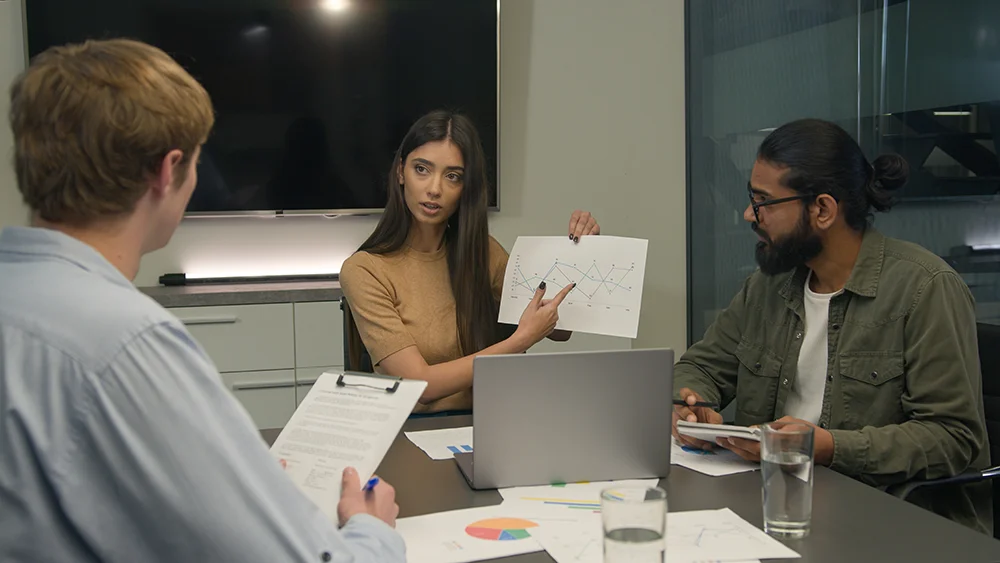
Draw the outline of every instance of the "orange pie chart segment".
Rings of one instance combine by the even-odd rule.
[[[496,541],[513,541],[525,539],[531,537],[528,530],[538,526],[535,522],[516,518],[495,518],[477,521],[471,524],[465,530],[469,536],[480,539]]]

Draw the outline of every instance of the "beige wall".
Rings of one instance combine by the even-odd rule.
[[[22,19],[22,0],[9,0],[0,3],[0,226],[25,224],[27,220],[27,212],[21,201],[21,197],[16,188],[15,178],[12,166],[12,139],[7,116],[9,108],[9,86],[15,76],[23,70],[25,58]]]
[[[576,208],[591,210],[601,223],[603,233],[650,239],[639,335],[633,347],[669,346],[679,351],[686,347],[686,277],[684,83],[684,9],[682,0],[630,0],[622,3],[603,0],[506,0],[502,3],[501,100],[501,211],[492,221],[492,233],[509,249],[519,234],[563,234],[571,211]]]
[[[599,218],[604,233],[650,238],[641,322],[636,347],[669,346],[681,351],[686,345],[686,295],[684,85],[684,12],[682,0],[631,0],[622,3],[603,0],[503,0],[501,20],[501,211],[491,217],[492,232],[509,249],[519,234],[563,234],[573,208],[589,209]],[[334,271],[375,225],[376,218],[197,219],[184,221],[170,246],[145,258],[136,283],[150,286],[166,271],[222,275]],[[0,172],[10,176],[6,163]]]

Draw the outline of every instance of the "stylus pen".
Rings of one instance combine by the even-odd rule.
[[[718,405],[714,403],[706,402],[695,402],[692,406],[683,400],[673,400],[673,404],[678,406],[701,407],[705,407],[714,409],[718,409]]]

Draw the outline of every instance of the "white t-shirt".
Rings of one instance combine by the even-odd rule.
[[[805,280],[804,297],[805,328],[797,366],[797,376],[785,404],[785,414],[797,418],[813,423],[818,423],[822,410],[822,403],[825,390],[828,361],[828,322],[830,300],[844,292],[842,289],[834,293],[824,294],[815,293],[810,289],[811,271]]]

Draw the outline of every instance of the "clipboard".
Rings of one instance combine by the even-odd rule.
[[[360,372],[345,371],[339,374],[336,382],[336,386],[341,388],[346,387],[355,387],[368,388],[382,390],[388,393],[394,393],[398,390],[403,378],[379,374]],[[378,383],[366,383],[348,382],[344,380],[346,376],[355,377],[361,377],[378,380],[382,381]]]
[[[330,371],[321,374],[271,446],[271,452],[293,483],[325,513],[333,524],[338,524],[337,506],[340,497],[343,469],[348,466],[355,467],[363,485],[372,476],[427,386],[426,381],[367,373]]]

